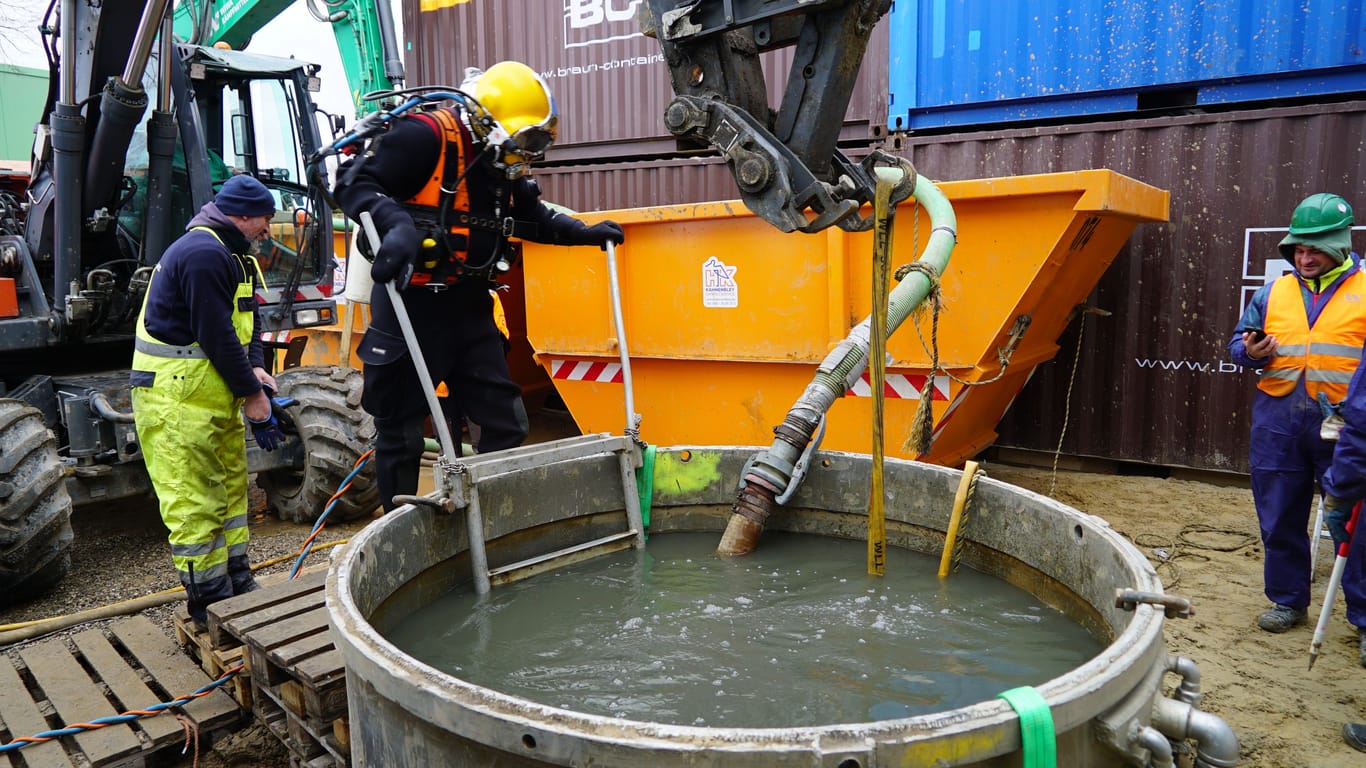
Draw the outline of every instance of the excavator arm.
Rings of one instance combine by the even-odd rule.
[[[375,91],[387,91],[401,85],[405,76],[397,41],[391,7],[388,2],[371,0],[304,0],[311,15],[319,21],[329,23],[334,34],[353,101],[359,116],[380,108],[377,102],[361,100],[363,95]],[[249,0],[245,2],[229,2],[225,0],[184,0],[176,5],[173,28],[178,38],[200,45],[211,46],[221,42],[237,50],[244,49],[255,33],[297,0]]]
[[[724,154],[749,209],[783,231],[817,232],[833,225],[855,232],[871,228],[871,217],[860,215],[860,207],[873,199],[873,158],[860,165],[838,152],[836,144],[868,40],[876,23],[890,8],[892,0],[644,0],[639,18],[642,31],[658,40],[670,72],[675,96],[665,110],[665,125],[676,136],[709,144]],[[770,108],[759,53],[788,46],[796,47],[781,105],[777,110]]]

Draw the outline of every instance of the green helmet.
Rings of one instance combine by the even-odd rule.
[[[1306,198],[1295,208],[1289,230],[1292,235],[1310,235],[1348,228],[1354,224],[1353,209],[1341,196],[1329,193],[1317,193]]]

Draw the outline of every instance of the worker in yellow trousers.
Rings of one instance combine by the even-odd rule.
[[[168,530],[173,563],[187,592],[188,611],[193,621],[204,622],[208,604],[256,589],[248,561],[247,481],[244,413],[259,446],[270,451],[284,439],[269,396],[277,384],[265,369],[254,295],[257,270],[249,248],[267,234],[276,203],[266,186],[246,175],[232,177],[189,223],[186,233],[167,249],[152,275],[138,320],[130,381],[136,428],[145,462]]]

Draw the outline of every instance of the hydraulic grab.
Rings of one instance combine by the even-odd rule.
[[[670,70],[675,97],[666,108],[664,123],[674,135],[707,143],[724,154],[748,208],[784,232],[816,232],[834,225],[853,232],[872,228],[871,216],[859,214],[861,205],[872,202],[875,181],[872,166],[852,161],[837,150],[836,145],[861,62],[874,26],[892,4],[887,0],[645,0],[639,15],[642,32],[657,39]],[[781,105],[776,111],[770,108],[759,53],[791,46],[796,47]]]

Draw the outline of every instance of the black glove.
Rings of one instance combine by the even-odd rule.
[[[587,245],[598,245],[604,249],[609,241],[618,244],[624,243],[624,230],[616,221],[605,220],[596,224],[587,227],[582,231],[580,244]]]
[[[273,412],[266,419],[258,421],[250,418],[246,419],[251,428],[257,445],[265,451],[272,451],[284,442],[285,437]]]
[[[413,263],[419,252],[421,242],[419,234],[413,226],[405,223],[391,227],[382,238],[379,253],[375,255],[371,270],[371,277],[377,283],[385,283],[399,278],[398,286],[402,290],[411,278]]]
[[[1328,495],[1324,498],[1325,514],[1325,523],[1336,546],[1350,542],[1352,534],[1348,532],[1347,525],[1350,520],[1352,503]]]
[[[272,416],[279,424],[281,431],[288,434],[299,434],[293,418],[286,409],[297,405],[298,401],[291,397],[270,397]]]

